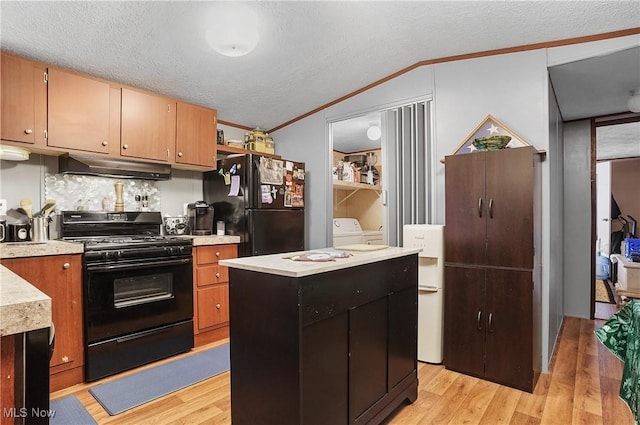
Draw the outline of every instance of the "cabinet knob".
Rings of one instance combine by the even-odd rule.
[[[70,263],[64,263],[63,266],[64,269],[69,269],[70,267]]]
[[[178,157],[182,157],[183,155],[183,153],[182,152],[178,152]]]
[[[216,308],[219,309],[221,308],[221,304],[217,303],[219,304],[216,304]]]
[[[24,132],[26,134],[32,134],[32,129],[25,129]]]
[[[220,256],[220,252],[216,252],[216,256],[219,257]]]
[[[62,358],[62,362],[67,363],[69,360],[70,359],[66,356],[63,356]]]
[[[108,145],[108,141],[105,140],[101,142],[102,146],[106,146]]]
[[[127,149],[128,147],[127,143],[126,145],[125,143],[122,147],[123,149]]]
[[[219,278],[220,278],[220,273],[216,273],[216,277]]]

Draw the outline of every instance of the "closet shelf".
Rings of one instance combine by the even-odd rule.
[[[363,183],[350,182],[339,180],[333,180],[333,190],[343,190],[352,191],[344,198],[338,202],[336,206],[340,205],[360,190],[374,190],[380,198],[382,190],[380,185],[371,185]]]

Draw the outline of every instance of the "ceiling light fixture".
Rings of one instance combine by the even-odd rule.
[[[217,3],[212,11],[213,22],[210,29],[206,31],[206,39],[210,46],[217,52],[223,55],[233,57],[243,56],[254,50],[260,40],[260,36],[258,30],[259,22],[256,14],[249,8],[244,5],[232,2]]]
[[[17,147],[0,145],[0,160],[20,161],[24,161],[29,159],[30,152],[24,149]]]
[[[380,128],[376,125],[371,125],[367,130],[367,137],[371,140],[376,140],[380,139],[382,133]]]
[[[636,113],[640,112],[640,88],[637,89],[630,92],[631,96],[628,100],[628,101],[627,105],[630,112],[634,112]]]

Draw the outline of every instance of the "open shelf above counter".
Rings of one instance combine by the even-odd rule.
[[[277,159],[281,159],[281,155],[272,154],[261,152],[240,148],[235,147],[227,145],[217,145],[217,152],[224,154],[253,154]]]

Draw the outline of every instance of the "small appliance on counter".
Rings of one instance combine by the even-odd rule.
[[[189,221],[188,217],[184,216],[166,216],[163,218],[164,232],[165,235],[189,235]]]
[[[197,201],[197,202],[188,204],[187,208],[189,221],[189,226],[192,235],[212,235],[214,223],[214,207],[203,201]]]

